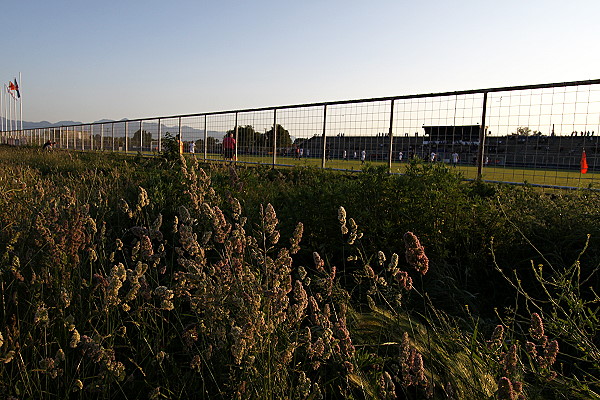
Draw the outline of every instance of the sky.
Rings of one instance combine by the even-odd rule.
[[[0,31],[0,45],[4,49],[0,70],[6,83],[20,73],[24,121],[80,121],[85,123],[105,119],[119,120],[330,101],[592,79],[600,78],[599,24],[600,1],[596,0],[413,1],[397,0],[208,1],[102,0],[25,0],[6,3]]]

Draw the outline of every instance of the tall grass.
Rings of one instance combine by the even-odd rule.
[[[596,212],[586,204],[592,193],[550,196],[530,190],[461,183],[460,178],[441,166],[412,164],[404,177],[392,177],[379,168],[368,168],[360,175],[335,174],[309,169],[233,168],[199,164],[189,159],[178,162],[86,154],[47,153],[0,148],[0,255],[1,259],[0,395],[5,398],[407,398],[591,398],[598,396],[597,365],[597,248],[594,242]],[[488,292],[488,288],[504,287],[504,293]],[[549,226],[559,219],[563,229]],[[560,214],[574,208],[572,215]]]

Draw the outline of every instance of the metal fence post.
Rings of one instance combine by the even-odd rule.
[[[395,99],[392,99],[391,102],[390,118],[389,131],[388,136],[389,134],[389,142],[388,163],[388,172],[391,173],[392,171],[393,149],[393,125],[394,107]]]
[[[322,153],[321,166],[324,170],[325,167],[326,157],[326,122],[327,108],[327,104],[325,104],[324,107],[323,122],[322,143]]]
[[[276,164],[276,159],[277,139],[277,130],[278,132],[277,125],[277,112],[276,114],[277,109],[274,109],[274,113],[273,132],[273,142],[272,149],[273,153],[272,162],[274,168]]]
[[[144,121],[140,120],[140,152],[143,152],[143,122]]]
[[[486,125],[485,127],[486,120],[487,102],[487,98],[488,92],[484,92],[483,103],[482,117],[480,129],[479,140],[479,145],[477,159],[477,179],[481,179],[482,175],[482,170],[484,162],[484,151],[486,131]]]
[[[157,131],[158,137],[158,145],[157,150],[158,148],[158,153],[160,153],[162,152],[162,148],[161,129],[161,118],[159,118],[158,121],[158,127]]]
[[[205,113],[204,118],[204,130],[203,153],[204,161],[206,161],[207,157],[207,116]]]
[[[239,135],[238,124],[238,112],[236,112],[235,115],[235,121],[234,136],[235,140],[234,151],[234,162],[238,160],[238,150],[239,140],[238,133]]]
[[[114,130],[114,123],[111,123],[111,129],[112,145],[112,150],[114,153],[115,149],[115,145]]]
[[[177,144],[178,148],[177,150],[179,155],[182,155],[183,151],[183,145],[182,130],[182,126],[181,117],[179,117],[178,120],[178,134],[177,139],[178,137],[178,142]]]

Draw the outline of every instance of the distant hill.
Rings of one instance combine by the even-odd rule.
[[[53,127],[80,125],[84,123],[77,121],[68,121],[59,121],[54,123],[47,121],[32,122],[30,121],[23,121],[23,129],[37,129]],[[182,130],[185,141],[186,137],[192,137],[196,139],[203,137],[204,133],[203,129],[198,129],[188,126],[182,124]],[[161,132],[165,133],[169,132],[173,134],[178,132],[178,126],[169,126],[161,123]],[[148,131],[155,132],[158,130],[158,124],[147,122],[143,124],[143,129]],[[207,135],[221,140],[225,135],[225,132],[215,131],[208,130]],[[94,122],[94,124],[99,123],[122,122],[127,121],[127,119],[123,119],[119,121],[107,119],[102,119]],[[138,129],[136,128],[129,128],[132,129],[131,133]],[[5,120],[2,117],[0,121]]]

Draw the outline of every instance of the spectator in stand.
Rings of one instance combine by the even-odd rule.
[[[235,152],[236,140],[233,136],[233,132],[231,132],[227,134],[227,135],[223,140],[222,146],[223,144],[224,158],[227,160],[235,160]]]

